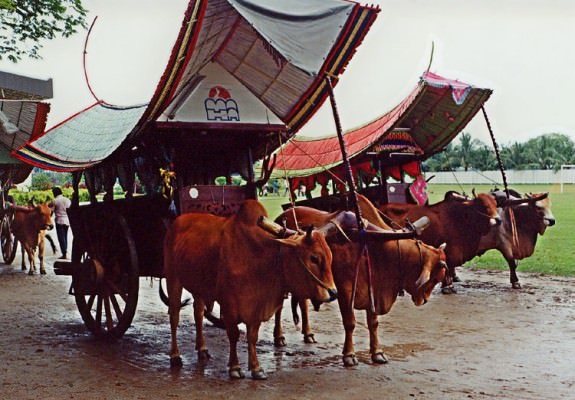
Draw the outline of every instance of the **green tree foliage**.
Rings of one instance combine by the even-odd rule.
[[[530,157],[530,162],[538,168],[543,169],[552,169],[556,171],[560,169],[561,165],[571,163],[574,158],[575,146],[572,140],[566,135],[556,133],[552,133],[539,136],[530,140],[526,144],[527,150]]]
[[[460,141],[454,148],[456,155],[459,159],[459,163],[467,172],[471,164],[474,153],[479,146],[480,146],[481,142],[476,139],[473,139],[469,133],[463,132],[459,137]]]
[[[524,143],[520,143],[516,142],[506,147],[501,148],[501,156],[503,163],[505,169],[513,169],[520,170],[529,168],[529,158],[527,150],[527,145]]]
[[[83,8],[81,0],[0,0],[0,60],[6,58],[14,62],[21,60],[23,55],[33,58],[41,58],[39,52],[42,46],[41,42],[46,39],[53,39],[58,36],[68,37],[77,32],[78,27],[86,27],[85,18],[87,10]]]
[[[37,172],[32,175],[32,183],[31,188],[34,190],[46,190],[50,189],[53,185],[52,181],[48,173],[42,172]]]
[[[423,167],[424,171],[451,171],[458,168],[460,165],[460,160],[454,149],[453,143],[449,143],[443,151],[434,155],[423,163]]]
[[[575,144],[567,135],[556,133],[548,133],[529,140],[524,143],[515,142],[508,146],[501,146],[501,158],[505,169],[549,169],[558,170],[562,164],[575,164]],[[471,169],[482,171],[497,169],[498,165],[493,148],[476,139],[472,139],[470,134],[463,132],[459,139],[459,143],[453,146],[447,146],[444,151],[433,156],[424,163],[424,171],[452,171],[462,168],[466,170]]]

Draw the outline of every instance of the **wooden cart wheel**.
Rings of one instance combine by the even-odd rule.
[[[2,252],[4,263],[8,264],[12,263],[16,255],[17,247],[18,243],[12,231],[12,222],[14,217],[12,213],[6,213],[2,218],[0,229],[0,244]]]
[[[138,299],[139,283],[139,270],[136,249],[134,241],[125,219],[113,211],[111,215],[107,215],[92,219],[89,232],[83,240],[74,240],[72,251],[72,262],[75,267],[73,275],[73,287],[76,303],[83,320],[88,329],[95,335],[99,337],[120,338],[130,326],[134,316]]]

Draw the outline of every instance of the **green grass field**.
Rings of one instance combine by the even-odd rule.
[[[564,193],[560,193],[560,185],[513,185],[512,187],[521,193],[534,193],[549,192],[552,203],[552,211],[556,219],[556,225],[547,229],[545,235],[539,237],[535,252],[532,257],[520,261],[518,271],[531,272],[570,276],[575,275],[575,185],[565,185]],[[492,250],[482,256],[475,258],[465,265],[472,268],[497,269],[508,270],[507,263],[498,251]],[[430,184],[429,193],[431,204],[443,200],[444,193],[449,190],[465,191],[470,194],[473,186],[477,192],[488,191],[493,187],[489,185],[462,185],[462,187],[455,185],[437,185]],[[281,204],[289,202],[286,197],[267,196],[260,199],[265,206],[271,218],[274,218],[282,212]]]

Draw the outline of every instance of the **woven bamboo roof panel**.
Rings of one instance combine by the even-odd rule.
[[[285,126],[284,130],[289,138],[317,111],[327,97],[326,75],[336,84],[379,12],[377,7],[362,6],[351,0],[225,0],[191,0],[165,70],[147,107],[138,110],[140,118],[135,120],[135,109],[110,106],[103,102],[69,119],[37,140],[28,143],[16,153],[22,160],[47,169],[72,171],[91,167],[103,161],[112,154],[128,154],[131,148],[147,141],[156,142],[158,133],[157,126],[162,123],[162,132],[169,131],[171,121],[177,132],[198,128],[172,119],[179,105],[184,104],[202,79],[201,73],[209,63],[216,63],[237,80],[265,105],[271,114],[279,119]],[[272,151],[278,146],[277,137],[257,136],[259,147]],[[243,124],[244,131],[257,133],[261,129]],[[99,134],[105,136],[106,144],[97,139]]]
[[[424,159],[440,151],[462,130],[490,97],[493,90],[475,87],[460,81],[447,79],[433,73],[425,72],[414,90],[399,104],[387,113],[364,125],[344,133],[344,139],[349,157],[352,163],[367,152],[372,150],[392,132],[398,128],[408,132],[422,153]],[[294,177],[314,175],[339,165],[343,163],[337,135],[317,137],[294,137],[278,153],[278,161],[274,175]]]

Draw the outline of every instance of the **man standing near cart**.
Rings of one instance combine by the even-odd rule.
[[[71,206],[71,201],[67,198],[63,196],[62,191],[60,187],[53,187],[52,192],[54,196],[53,206],[55,217],[56,231],[62,255],[59,259],[67,259],[67,240],[69,221],[67,213],[67,208]]]

